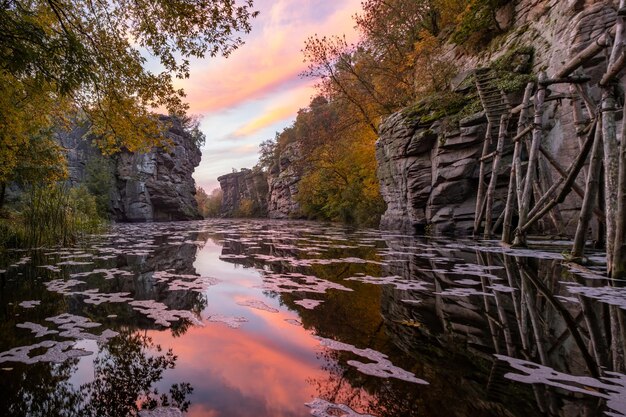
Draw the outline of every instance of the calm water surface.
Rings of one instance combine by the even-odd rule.
[[[333,225],[305,222],[239,221],[207,221],[201,222],[114,226],[108,235],[89,238],[79,248],[10,252],[0,259],[0,416],[285,416],[626,416],[626,377],[624,369],[626,289],[617,282],[606,281],[594,270],[577,270],[563,263],[559,246],[534,251],[506,250],[490,242],[430,240],[372,230],[351,230]]]

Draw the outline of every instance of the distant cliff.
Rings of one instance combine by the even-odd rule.
[[[66,150],[70,179],[73,185],[85,184],[98,180],[106,190],[96,190],[108,194],[108,207],[113,220],[127,222],[190,220],[201,218],[195,198],[195,182],[192,176],[201,159],[201,152],[191,136],[177,119],[161,116],[161,121],[169,123],[171,126],[166,134],[171,143],[167,149],[155,148],[146,153],[121,152],[109,158],[102,157],[87,136],[88,128],[84,125],[76,125],[71,131],[58,134],[58,140]],[[99,167],[94,171],[93,166]]]
[[[223,193],[220,215],[222,217],[267,217],[267,204],[268,188],[267,175],[263,172],[259,170],[244,169],[238,172],[235,172],[218,177],[218,180]]]
[[[300,158],[299,146],[296,141],[287,145],[277,156],[276,162],[267,173],[257,168],[253,169],[245,169],[218,177],[223,194],[220,217],[266,217],[276,219],[297,218],[301,216],[298,203],[296,197],[298,193],[298,184],[301,179],[301,174],[297,166],[297,162]]]
[[[294,218],[300,216],[299,209],[299,204],[296,199],[298,192],[298,184],[301,179],[301,174],[297,167],[296,163],[300,158],[300,149],[297,141],[287,145],[278,158],[278,163],[270,170],[268,178],[269,184],[268,207],[268,217],[276,219]]]

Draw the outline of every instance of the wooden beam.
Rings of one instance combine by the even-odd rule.
[[[571,190],[572,185],[583,166],[595,140],[594,141],[596,129],[598,128],[597,123],[593,122],[592,128],[581,152],[574,161],[573,161],[568,170],[568,176],[565,180],[562,188],[556,197],[549,201],[549,203],[543,208],[536,210],[536,214],[533,216],[520,227],[516,231],[516,241],[517,239],[517,235],[524,235],[533,224],[541,218],[553,207],[557,204],[561,203]],[[540,207],[538,204],[535,208]]]
[[[541,145],[540,150],[541,152],[547,160],[563,178],[567,178],[567,173],[548,151]],[[582,198],[584,198],[587,192],[582,190],[575,182],[572,186],[572,190]],[[598,208],[594,208],[593,212],[597,217],[600,222],[604,222],[604,213],[600,210]]]
[[[586,62],[593,58],[601,51],[611,45],[613,37],[615,36],[616,29],[615,27],[597,39],[562,66],[560,70],[554,75],[554,78],[565,78]]]
[[[616,77],[626,66],[626,51],[622,51],[621,55],[617,59],[607,70],[606,74],[602,78],[599,85],[603,87],[606,86],[613,81]]]
[[[501,115],[498,139],[492,170],[490,181],[487,189],[486,200],[484,234],[485,239],[491,238],[491,227],[494,195],[498,177],[498,173],[500,166],[501,156],[504,147],[504,143],[508,130],[509,114],[505,113]]]
[[[555,84],[582,84],[591,81],[591,77],[587,76],[572,76],[568,77],[560,78],[547,79],[542,81],[541,84],[543,86],[547,86]]]
[[[521,199],[521,179],[522,175],[521,168],[521,142],[518,140],[527,134],[532,130],[532,126],[523,127],[527,121],[530,101],[534,87],[534,82],[529,82],[526,87],[522,104],[522,110],[519,117],[518,123],[517,134],[513,141],[514,143],[514,150],[506,204],[505,208],[505,212],[503,220],[503,228],[502,241],[506,243],[511,243],[512,218],[515,210],[514,206],[516,201]]]

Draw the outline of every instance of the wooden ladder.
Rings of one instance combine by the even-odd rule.
[[[502,155],[511,112],[511,107],[503,91],[496,86],[497,77],[489,67],[476,69],[474,73],[476,87],[488,122],[488,126],[484,141],[482,154],[480,160],[479,182],[478,186],[474,227],[474,233],[475,237],[479,233],[484,217],[484,238],[490,238],[492,234],[492,218],[494,194]],[[491,178],[487,184],[487,170],[491,166]],[[492,151],[492,140],[497,137],[496,149]],[[498,219],[493,229],[497,228]]]

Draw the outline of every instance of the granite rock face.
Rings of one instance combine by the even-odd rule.
[[[376,151],[381,193],[388,207],[381,221],[381,227],[385,229],[419,232],[429,231],[438,234],[464,234],[472,231],[478,182],[478,173],[487,123],[483,114],[477,114],[461,121],[458,127],[451,128],[442,123],[418,126],[402,111],[388,117],[379,128],[380,133]],[[507,51],[519,46],[534,46],[534,73],[544,69],[549,79],[557,72],[561,65],[614,25],[616,14],[615,3],[610,1],[519,0],[502,13],[514,15],[509,35],[495,53],[469,56],[452,47],[442,53],[457,62],[461,73],[483,66]],[[580,150],[571,100],[548,100],[544,113],[543,147],[552,153],[561,167],[567,167]],[[497,219],[503,208],[508,179],[512,144],[507,142],[496,191],[493,219]],[[572,192],[559,208],[564,222],[564,229],[557,232],[571,235],[575,230],[575,223],[581,202],[579,197]],[[590,85],[595,86],[606,70],[605,56],[600,54],[583,68],[585,74],[592,78]],[[550,86],[550,96],[567,95],[569,91],[567,83]],[[590,97],[599,102],[602,93],[596,88],[590,88]],[[515,116],[509,128],[509,140],[514,134],[517,120]],[[559,178],[558,172],[548,165],[549,178]],[[520,97],[508,97],[513,106],[519,103]],[[584,188],[581,177],[577,184]]]
[[[183,128],[179,121],[164,116],[160,119],[172,123],[167,135],[171,142],[169,149],[155,148],[144,154],[124,152],[116,156],[114,173],[115,183],[112,198],[112,211],[116,220],[134,222],[157,221],[192,220],[201,218],[195,198],[195,182],[192,176],[201,159],[201,153],[191,136]]]
[[[298,183],[301,179],[302,175],[297,165],[298,160],[301,158],[300,153],[300,149],[296,141],[287,145],[280,155],[279,162],[270,171],[268,177],[269,190],[268,201],[268,217],[275,219],[295,218],[299,217],[300,208],[296,198],[298,191]]]
[[[238,172],[235,172],[218,177],[218,181],[223,192],[222,202],[220,214],[221,217],[236,217],[242,215],[261,217],[267,217],[267,209],[268,187],[267,174],[259,170],[244,169]],[[250,211],[250,213],[245,213],[242,211]]]
[[[435,228],[431,231],[437,233],[468,232],[472,229],[475,206],[475,197],[478,181],[478,165],[486,126],[482,117],[469,121],[469,125],[462,125],[458,131],[444,132],[440,125],[435,124],[426,128],[409,125],[403,113],[396,113],[385,121],[381,126],[376,152],[379,165],[378,176],[380,181],[381,193],[387,203],[387,210],[381,219],[381,228],[423,233],[427,225]]]

